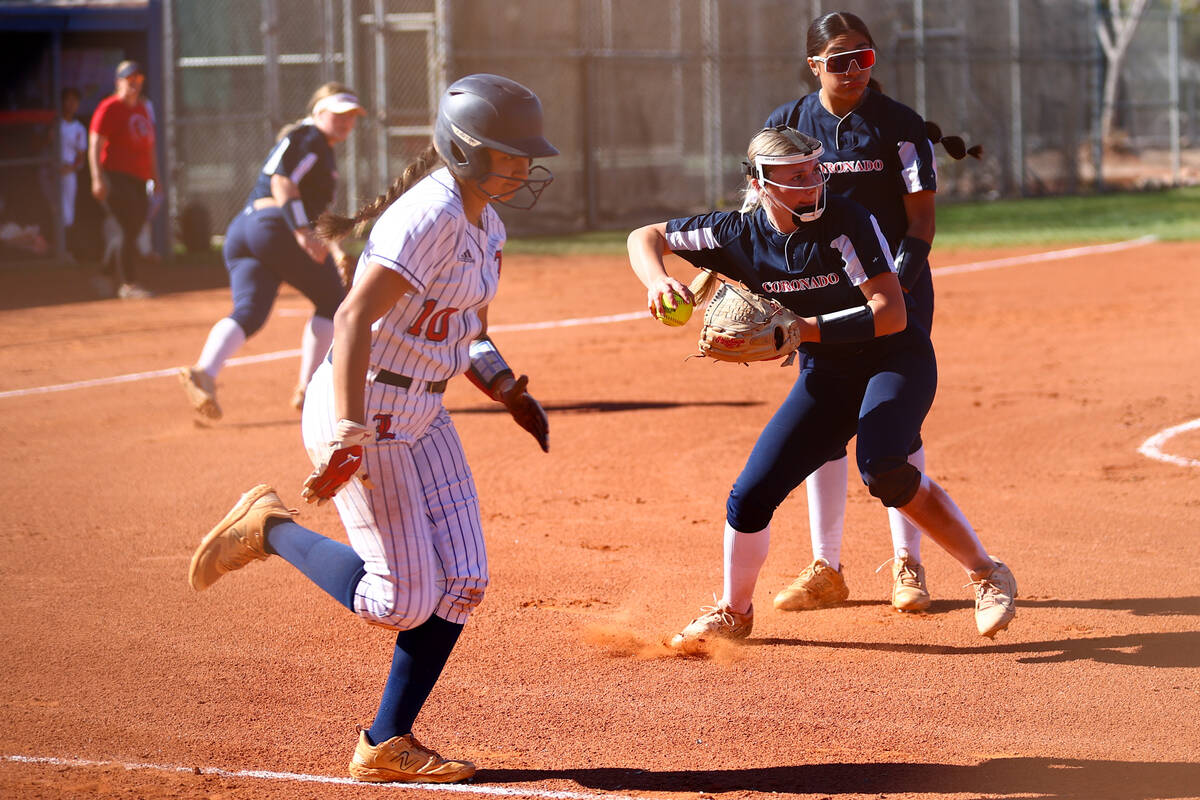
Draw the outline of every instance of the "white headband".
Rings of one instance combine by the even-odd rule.
[[[312,115],[328,109],[334,113],[345,113],[351,111],[365,112],[355,95],[351,93],[338,93],[321,99],[314,105]]]
[[[781,165],[800,164],[819,159],[823,152],[823,145],[818,144],[817,148],[809,153],[795,153],[784,155],[756,155],[754,159],[758,179],[764,179],[763,167]]]

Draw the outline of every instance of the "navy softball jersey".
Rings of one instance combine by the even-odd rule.
[[[247,336],[253,335],[265,324],[282,283],[286,282],[296,288],[313,303],[315,316],[331,320],[346,293],[331,256],[319,264],[313,261],[296,242],[286,211],[273,204],[257,210],[252,206],[256,199],[272,197],[270,183],[272,175],[284,175],[299,188],[306,215],[310,221],[316,219],[334,200],[337,177],[333,152],[323,133],[310,123],[297,127],[275,145],[259,173],[244,210],[235,217],[227,229],[223,252],[234,301],[234,309],[230,314]]]
[[[803,223],[791,235],[777,232],[761,207],[751,213],[719,212],[671,220],[666,223],[666,239],[671,250],[697,267],[717,272],[780,304],[801,316],[814,316],[864,305],[865,300],[859,286],[869,279],[895,269],[887,243],[874,218],[856,203],[843,197],[829,196],[825,210],[816,221]],[[881,339],[863,343],[837,344],[805,343],[801,349],[816,356],[853,354],[880,346]]]
[[[736,531],[751,532],[764,529],[783,500],[825,461],[839,456],[850,438],[858,436],[857,461],[863,480],[885,504],[904,505],[916,490],[912,475],[897,489],[895,475],[907,465],[908,452],[930,407],[936,388],[936,361],[926,330],[911,321],[904,331],[865,342],[833,345],[809,342],[801,347],[806,354],[795,384],[758,439],[727,500],[727,521]],[[691,263],[738,281],[805,317],[864,305],[860,284],[894,268],[887,244],[873,217],[857,204],[843,197],[830,196],[822,217],[785,236],[774,229],[761,207],[751,213],[721,212],[667,221],[666,239],[671,250]]]
[[[290,179],[299,189],[308,219],[313,221],[334,202],[338,175],[333,151],[323,133],[312,124],[302,124],[279,141],[268,156],[247,201],[250,205],[257,199],[272,196],[270,184],[271,175],[281,175]]]
[[[824,109],[817,92],[780,106],[768,116],[765,127],[783,124],[813,136],[822,142],[825,150],[820,160],[829,193],[852,198],[875,216],[893,255],[906,235],[908,222],[903,200],[904,195],[922,191],[937,191],[937,175],[933,147],[927,136],[923,119],[909,107],[868,87],[861,103],[843,119]],[[909,294],[917,301],[913,311],[928,330],[931,325],[933,310],[933,290],[931,277],[927,268]]]

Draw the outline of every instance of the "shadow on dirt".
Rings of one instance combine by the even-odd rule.
[[[983,653],[1012,654],[1025,654],[1018,663],[1055,663],[1082,661],[1130,666],[1200,668],[1200,631],[1183,632],[1139,633],[1091,638],[1082,637],[1052,641],[985,644],[977,647],[869,642],[830,642],[785,638],[757,638],[746,640],[745,646],[764,646],[769,645],[802,646],[932,655],[975,655]]]
[[[1018,608],[1064,608],[1127,611],[1136,616],[1200,616],[1200,596],[1179,597],[1088,599],[1034,598],[1018,597]],[[928,613],[935,613],[973,607],[973,600],[934,600]],[[886,604],[886,601],[861,601],[865,604]]]
[[[481,783],[522,783],[553,780],[569,780],[591,789],[618,792],[686,792],[706,794],[748,792],[836,796],[840,794],[871,795],[962,794],[971,796],[1006,797],[1019,796],[1028,800],[1141,800],[1192,797],[1200,783],[1200,762],[1143,762],[1042,758],[997,758],[974,765],[923,763],[830,763],[729,770],[655,771],[610,768],[571,770],[481,770],[475,779]]]
[[[756,401],[695,401],[681,402],[659,401],[594,401],[596,402],[565,404],[547,404],[543,406],[547,412],[564,413],[606,413],[648,410],[666,410],[693,407],[718,407],[741,408],[760,406],[764,404]],[[503,405],[491,404],[486,406],[453,408],[447,409],[451,415],[462,414],[486,414],[509,413]]]

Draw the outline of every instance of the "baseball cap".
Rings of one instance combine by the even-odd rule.
[[[356,112],[360,114],[367,114],[355,94],[344,92],[324,97],[313,106],[313,114],[326,110],[339,114],[350,112]]]
[[[144,71],[139,63],[133,60],[124,60],[117,66],[115,75],[117,79],[124,78],[128,78],[135,74],[140,74],[145,75]]]

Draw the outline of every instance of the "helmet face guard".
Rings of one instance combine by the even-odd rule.
[[[743,162],[748,176],[756,179],[762,187],[759,192],[760,198],[788,211],[800,222],[810,222],[819,219],[825,208],[825,192],[826,176],[819,166],[819,159],[823,152],[823,145],[784,126],[779,126],[773,129],[783,133],[788,140],[805,151],[783,155],[756,155],[752,164]],[[765,167],[773,166],[803,164],[814,161],[819,178],[813,183],[798,185],[785,184],[770,180],[766,176]],[[811,210],[802,212],[787,207],[766,189],[767,185],[790,190],[820,190]]]
[[[480,186],[492,176],[504,181],[520,185],[514,190],[494,194],[486,191],[483,193],[492,201],[513,209],[528,210],[535,205],[544,189],[552,183],[554,179],[552,172],[544,166],[538,165],[530,168],[528,176],[523,179],[492,172],[485,173],[476,183]]]
[[[475,73],[456,81],[448,87],[441,100],[434,129],[434,145],[457,178],[481,184],[493,176],[520,185],[516,189],[496,194],[485,192],[491,201],[524,210],[532,207],[554,177],[546,167],[533,167],[528,177],[523,179],[492,172],[488,149],[530,159],[557,155],[559,151],[543,137],[543,108],[536,95],[523,85],[502,76]]]

